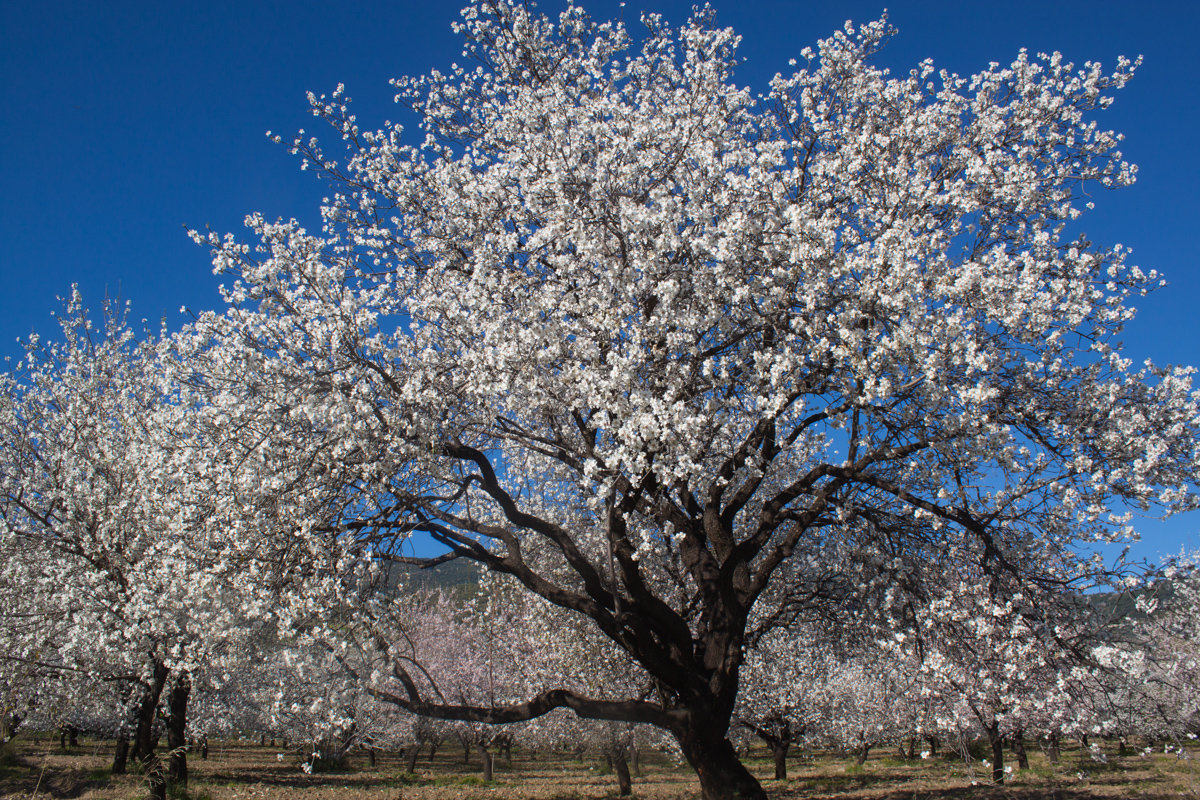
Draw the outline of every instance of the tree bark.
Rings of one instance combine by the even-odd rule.
[[[186,718],[187,706],[190,694],[190,676],[185,671],[177,677],[171,691],[168,702],[168,715],[167,736],[169,752],[168,776],[171,783],[180,787],[186,787],[188,782],[186,730],[187,719]]]
[[[5,716],[0,727],[0,744],[6,743],[14,737],[22,721],[22,717],[14,712]]]
[[[126,771],[130,747],[130,740],[127,734],[123,733],[118,736],[115,747],[112,765],[110,772],[114,775],[125,774]]]
[[[623,746],[615,747],[611,755],[611,759],[618,783],[618,793],[620,797],[628,797],[632,795],[632,786],[629,766],[627,759],[627,748]]]
[[[166,792],[167,784],[161,760],[155,756],[151,756],[146,774],[146,778],[149,792],[149,800],[166,800]]]
[[[486,745],[480,743],[477,747],[482,761],[483,777],[484,781],[489,782],[493,781],[493,757]]]
[[[769,743],[771,748],[774,764],[774,777],[778,780],[787,780],[787,757],[790,745],[789,739],[775,739]]]
[[[748,771],[738,758],[733,746],[723,735],[727,725],[709,724],[692,717],[686,727],[672,731],[687,761],[696,772],[700,782],[702,800],[767,800],[766,793],[755,777]]]
[[[869,757],[869,752],[872,746],[869,742],[863,741],[860,746],[859,753],[855,763],[859,767],[863,766]]]
[[[1004,762],[1003,738],[999,731],[999,723],[993,722],[987,729],[987,733],[992,752],[992,764],[991,769],[993,782],[997,784],[1003,784],[1005,779]]]
[[[416,766],[421,749],[420,744],[412,745],[408,750],[407,755],[406,771],[409,773],[415,773]]]
[[[632,746],[629,748],[630,752],[630,765],[633,777],[642,778],[642,773],[640,765],[640,749],[636,746]]]
[[[1048,737],[1049,741],[1047,751],[1047,757],[1049,762],[1053,764],[1058,763],[1060,758],[1059,736],[1057,733],[1053,733]]]
[[[154,734],[154,726],[158,703],[170,672],[165,665],[156,661],[153,665],[151,682],[144,693],[137,714],[137,725],[133,744],[135,756],[140,762],[148,783],[152,800],[165,800],[166,784],[161,762],[155,753],[157,738]]]
[[[1029,760],[1023,740],[1023,730],[1019,729],[1012,734],[1012,749],[1017,758],[1018,768],[1022,770],[1029,770]]]

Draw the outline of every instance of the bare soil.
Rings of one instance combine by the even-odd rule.
[[[300,754],[256,742],[211,742],[207,761],[189,753],[190,782],[186,792],[171,791],[176,800],[230,800],[248,798],[279,800],[597,800],[617,797],[616,779],[602,761],[558,753],[515,753],[511,765],[497,755],[493,782],[483,783],[477,756],[464,765],[461,748],[446,744],[432,763],[423,757],[415,774],[406,774],[398,753],[378,753],[376,767],[369,767],[366,752],[355,753],[347,772],[303,773]],[[1065,749],[1059,764],[1050,764],[1041,752],[1030,752],[1031,769],[1014,772],[1004,788],[988,785],[989,768],[953,755],[907,761],[892,754],[876,753],[859,769],[851,756],[833,753],[797,753],[789,762],[789,780],[772,780],[772,764],[765,751],[752,753],[747,765],[761,778],[771,800],[831,800],[837,798],[892,800],[1097,800],[1101,798],[1200,799],[1200,748],[1189,752],[1187,759],[1161,752],[1116,757],[1116,743],[1104,743],[1108,762],[1096,762],[1084,749]],[[145,783],[139,775],[110,776],[112,742],[83,738],[80,747],[61,752],[57,737],[23,735],[12,742],[9,757],[0,764],[0,798],[78,798],[82,800],[135,800],[146,795]],[[646,800],[692,800],[700,794],[691,770],[656,753],[644,756],[641,776],[634,779],[634,797]]]

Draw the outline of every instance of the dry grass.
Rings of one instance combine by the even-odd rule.
[[[460,748],[443,747],[434,763],[422,759],[415,775],[406,775],[397,755],[381,754],[374,769],[368,766],[365,754],[356,755],[348,772],[307,775],[299,769],[299,757],[292,753],[277,761],[278,748],[224,741],[211,746],[208,761],[189,756],[191,780],[186,797],[190,800],[231,800],[245,798],[319,800],[593,800],[616,797],[615,780],[596,759],[581,761],[566,755],[515,756],[511,766],[497,757],[494,782],[482,783],[477,761],[464,765]],[[1100,764],[1078,749],[1067,749],[1058,765],[1050,765],[1041,753],[1031,752],[1031,770],[1015,772],[1007,787],[986,786],[987,768],[950,757],[907,762],[878,752],[861,768],[854,767],[851,759],[830,754],[795,757],[789,765],[790,780],[775,782],[766,754],[752,756],[747,764],[763,781],[772,800],[824,800],[831,798],[890,800],[1097,800],[1101,798],[1200,798],[1200,750],[1186,760],[1160,753],[1111,758]],[[79,798],[83,800],[132,800],[145,796],[145,787],[137,775],[109,776],[112,743],[87,740],[72,753],[59,752],[57,738],[24,736],[15,740],[17,758],[0,767],[0,798]],[[699,796],[697,783],[688,769],[652,756],[634,783],[635,797],[647,800],[690,800]]]

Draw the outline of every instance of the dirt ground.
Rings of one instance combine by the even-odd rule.
[[[444,746],[432,764],[423,757],[415,775],[407,774],[397,754],[380,753],[375,767],[369,767],[365,753],[356,754],[347,772],[304,774],[299,756],[253,742],[217,742],[210,745],[208,760],[189,755],[190,781],[186,792],[171,791],[176,800],[229,800],[251,798],[266,800],[539,800],[597,800],[616,797],[616,780],[602,761],[565,755],[516,753],[511,764],[497,757],[494,781],[483,783],[477,759],[464,765],[461,748]],[[765,753],[753,753],[747,764],[761,778],[771,800],[831,800],[835,798],[890,800],[1095,800],[1102,798],[1200,798],[1200,749],[1184,759],[1158,751],[1117,757],[1115,744],[1105,743],[1109,761],[1101,764],[1079,749],[1066,749],[1058,765],[1049,764],[1041,752],[1030,752],[1031,769],[1014,772],[1006,787],[987,786],[988,767],[952,756],[904,761],[893,754],[875,753],[861,769],[842,754],[797,754],[789,761],[789,780],[773,781],[771,764]],[[19,736],[9,757],[0,766],[0,798],[78,798],[82,800],[134,800],[145,796],[145,785],[138,775],[110,776],[112,743],[84,738],[77,749],[63,753],[56,737]],[[691,800],[699,796],[697,781],[688,769],[654,753],[644,758],[642,775],[634,779],[634,797],[646,800]]]

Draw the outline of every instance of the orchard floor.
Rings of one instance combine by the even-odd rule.
[[[616,780],[600,762],[559,754],[516,755],[511,766],[497,757],[494,782],[482,783],[477,760],[464,766],[461,747],[442,747],[434,764],[422,759],[414,776],[405,774],[397,756],[382,754],[374,768],[368,766],[365,754],[354,759],[349,772],[307,775],[300,770],[298,757],[290,753],[279,762],[276,748],[247,743],[223,742],[212,744],[208,761],[189,756],[190,782],[187,793],[171,792],[176,800],[230,800],[246,798],[269,800],[595,800],[616,797]],[[789,763],[789,781],[773,781],[770,759],[752,756],[746,763],[761,778],[771,800],[822,800],[836,798],[886,800],[1096,800],[1100,798],[1200,798],[1200,749],[1193,750],[1186,759],[1164,754],[1115,756],[1115,744],[1104,742],[1109,761],[1101,764],[1079,749],[1065,749],[1058,765],[1049,764],[1041,752],[1031,752],[1031,770],[1014,772],[1006,787],[984,786],[988,768],[952,757],[905,761],[886,753],[875,753],[861,769],[844,756],[796,756]],[[0,798],[78,798],[82,800],[134,800],[145,796],[145,786],[137,775],[109,776],[112,743],[84,738],[72,752],[60,752],[57,738],[21,736],[12,742],[13,751],[0,765]],[[634,797],[646,800],[692,800],[699,797],[698,785],[689,771],[663,759],[651,757],[634,783]]]

